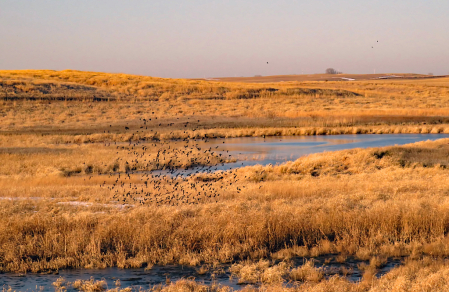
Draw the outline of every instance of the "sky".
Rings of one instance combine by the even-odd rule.
[[[45,69],[62,70],[67,69],[124,73],[173,78],[192,78],[324,73],[325,69],[331,67],[346,73],[418,73],[449,74],[449,0],[286,0],[149,0],[145,1],[137,0],[46,0],[0,0],[0,69]]]

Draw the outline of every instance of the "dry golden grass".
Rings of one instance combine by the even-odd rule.
[[[238,264],[231,265],[230,271],[238,277],[238,284],[251,284],[264,283],[269,284],[276,283],[280,283],[284,282],[284,277],[288,274],[289,264],[285,262],[275,265],[271,266],[269,261],[265,260],[261,260],[254,263],[247,263],[243,262]]]
[[[449,187],[447,180],[448,151],[447,140],[436,142],[425,142],[407,146],[378,149],[354,150],[312,155],[284,165],[269,167],[248,167],[236,171],[246,187],[242,193],[231,192],[223,194],[216,204],[205,202],[198,205],[125,207],[119,209],[109,202],[111,198],[104,189],[99,193],[98,182],[85,181],[80,177],[62,178],[58,176],[30,184],[4,180],[2,190],[5,197],[22,197],[20,201],[3,200],[1,205],[0,252],[0,268],[4,271],[39,271],[48,269],[116,266],[127,267],[175,263],[191,265],[249,259],[257,260],[268,257],[317,256],[321,254],[336,253],[372,258],[377,255],[386,257],[407,256],[418,258],[424,255],[443,257],[449,255],[449,242],[446,237],[449,218],[447,194]],[[74,201],[91,202],[92,205],[68,204]],[[44,197],[37,201],[34,196]],[[54,179],[55,184],[46,184]],[[63,185],[57,180],[65,180]]]
[[[36,80],[35,78],[19,77],[1,76],[0,81],[1,90],[3,100],[10,100],[14,101],[23,100],[58,100],[101,101],[106,101],[117,98],[117,96],[114,92],[102,90],[95,87],[62,82],[58,82],[46,80]]]
[[[0,111],[0,130],[15,133],[19,131],[55,131],[75,133],[84,133],[123,132],[124,125],[134,124],[141,118],[151,116],[159,118],[148,125],[149,129],[160,129],[159,124],[178,122],[176,119],[199,118],[201,122],[185,128],[179,123],[169,130],[192,130],[192,128],[225,128],[231,130],[237,127],[311,127],[336,128],[362,126],[370,129],[374,126],[383,125],[395,125],[400,128],[404,126],[428,124],[438,125],[448,123],[449,105],[449,78],[417,80],[390,80],[347,82],[293,82],[258,84],[212,82],[197,80],[166,79],[131,75],[73,71],[24,70],[20,71],[0,71],[3,98],[14,99],[14,95],[23,100],[11,101],[3,101]],[[57,96],[69,96],[76,93],[87,96],[79,101],[50,101]],[[109,102],[88,102],[93,99],[91,91],[102,100],[110,98]],[[20,85],[9,85],[15,82]]]
[[[135,147],[136,142],[146,141],[148,160],[134,164],[135,170],[146,170],[216,164],[224,158],[198,151],[192,154],[194,162],[180,154],[168,156],[156,166],[151,158],[161,147],[171,147],[173,153],[185,144],[175,139],[284,135],[312,135],[360,133],[449,133],[449,79],[403,80],[343,82],[294,82],[254,84],[165,79],[130,75],[72,71],[0,71],[0,187],[0,271],[33,272],[66,268],[149,267],[155,264],[209,265],[223,263],[235,263],[232,269],[241,282],[266,284],[251,291],[328,291],[446,290],[447,263],[441,259],[449,256],[448,140],[377,149],[359,149],[312,155],[278,166],[248,167],[224,175],[224,185],[236,175],[240,192],[226,188],[213,200],[207,197],[170,200],[159,198],[158,204],[139,205],[139,201],[127,200],[118,202],[111,191],[113,174],[126,172],[126,163],[136,155],[121,147]],[[334,253],[342,263],[350,256],[369,261],[362,283],[352,284],[341,278],[323,279],[322,273],[308,264],[292,270],[287,261],[297,256],[314,257]],[[184,280],[157,288],[161,291],[230,291],[225,287],[210,287]],[[410,261],[378,280],[374,273],[387,257],[409,256]],[[218,182],[208,182],[206,175],[185,180],[178,186],[187,190],[192,182],[219,186]],[[297,287],[284,287],[281,283],[288,280],[302,283]],[[136,174],[129,180],[140,187],[142,176]],[[95,287],[96,281],[78,283],[83,287]],[[283,266],[267,264],[273,260],[284,260]],[[168,189],[173,181],[158,181]]]
[[[78,291],[91,292],[97,292],[106,290],[107,285],[105,280],[96,280],[92,278],[89,280],[76,280],[73,282],[66,281],[63,277],[61,277],[51,284],[55,287],[55,292],[60,292],[67,291],[67,288],[72,288]],[[118,286],[120,286],[120,280],[117,280]],[[112,291],[109,288],[108,291]],[[127,291],[126,289],[121,291]],[[127,290],[130,291],[130,289]]]
[[[186,143],[147,143],[139,145],[135,143],[115,143],[109,142],[92,144],[88,143],[78,144],[57,144],[33,147],[13,147],[6,141],[4,149],[0,141],[0,159],[4,162],[0,166],[0,179],[2,176],[41,177],[53,174],[58,174],[62,176],[101,174],[111,174],[128,170],[143,171],[149,171],[171,167],[183,169],[198,165],[215,165],[232,159],[221,157],[215,153],[202,151],[195,148],[189,148],[189,156],[182,155],[186,152],[183,148]],[[158,152],[166,151],[156,163],[155,159]],[[133,162],[137,154],[144,156],[139,162]],[[19,143],[25,144],[23,139]]]

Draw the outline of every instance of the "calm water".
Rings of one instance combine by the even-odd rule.
[[[449,138],[449,134],[390,134],[388,135],[349,135],[327,136],[277,137],[257,138],[251,137],[213,140],[208,142],[198,142],[202,147],[213,148],[216,152],[236,158],[238,162],[221,165],[208,169],[209,171],[222,170],[239,167],[259,164],[264,165],[277,164],[296,159],[307,154],[348,149],[402,145],[422,141]],[[150,270],[138,269],[125,269],[111,268],[100,270],[69,270],[59,271],[59,275],[51,274],[29,274],[25,275],[11,274],[0,274],[0,287],[9,287],[17,291],[38,291],[41,286],[46,291],[54,290],[52,285],[60,276],[69,281],[80,279],[88,280],[92,277],[97,280],[106,279],[109,289],[115,288],[114,281],[120,279],[122,287],[141,287],[147,289],[151,286],[166,283],[167,279],[174,281],[184,278],[191,278],[206,284],[216,282],[238,289],[242,288],[235,279],[230,281],[229,266],[220,267],[221,272],[211,271],[200,275],[195,267],[168,266],[164,267],[154,267]],[[347,275],[349,280],[356,281],[360,279],[361,273],[358,266],[361,262],[354,259],[350,259],[344,263],[339,263],[332,259],[321,257],[316,259],[315,265],[324,268],[327,276],[341,273],[343,267],[350,271]],[[380,270],[378,275],[382,275],[400,263],[400,259],[390,259],[386,265]],[[305,259],[296,259],[295,264],[300,265]]]
[[[195,142],[202,148],[212,148],[214,152],[220,153],[225,157],[231,157],[237,159],[237,162],[221,164],[216,166],[206,167],[191,168],[187,170],[179,170],[170,175],[182,174],[186,175],[198,172],[213,172],[219,170],[228,170],[240,167],[258,165],[279,164],[296,159],[309,154],[350,149],[402,145],[421,141],[434,140],[445,138],[449,138],[449,134],[386,134],[382,135],[364,134],[357,135],[340,135],[318,136],[271,137],[251,137],[220,139],[211,140],[207,142]],[[169,174],[168,172],[162,171],[154,171],[153,174]]]
[[[449,134],[389,134],[381,135],[364,134],[360,135],[345,135],[323,136],[274,137],[266,137],[265,139],[260,137],[252,137],[225,139],[209,142],[212,148],[218,146],[217,150],[221,150],[230,154],[240,160],[246,161],[239,161],[233,164],[227,164],[227,166],[243,166],[259,164],[263,165],[272,164],[277,164],[296,159],[307,154],[358,148],[380,147],[407,144],[421,141],[434,140],[445,138],[449,138]],[[221,143],[225,140],[225,144]]]

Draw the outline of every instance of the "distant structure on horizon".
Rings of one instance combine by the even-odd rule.
[[[336,70],[333,68],[327,68],[325,72],[327,74],[341,74],[343,73]]]

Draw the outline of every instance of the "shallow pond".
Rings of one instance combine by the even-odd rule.
[[[250,137],[215,140],[207,143],[213,148],[218,146],[217,150],[226,152],[237,158],[238,162],[226,164],[228,167],[237,166],[243,166],[260,164],[262,165],[282,163],[288,161],[295,160],[304,155],[329,151],[334,151],[358,148],[380,147],[406,144],[429,140],[435,140],[443,138],[449,138],[449,134],[386,134],[382,135],[364,134],[358,135],[301,136],[291,137]]]
[[[195,167],[184,170],[178,170],[170,175],[180,174],[185,175],[192,174],[196,172],[213,172],[221,170],[228,170],[240,167],[257,165],[280,164],[287,161],[292,161],[309,154],[350,149],[378,147],[401,145],[430,140],[436,140],[444,138],[449,138],[449,134],[385,134],[381,135],[367,134],[357,134],[352,135],[303,136],[273,137],[245,137],[239,138],[217,139],[210,140],[206,142],[202,141],[194,142],[201,148],[212,149],[216,153],[221,153],[225,158],[230,157],[235,158],[236,162],[228,163],[207,167]],[[154,174],[171,174],[165,171],[153,171]]]

